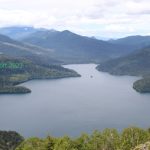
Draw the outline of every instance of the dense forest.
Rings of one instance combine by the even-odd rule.
[[[67,69],[57,65],[50,65],[44,66],[35,64],[28,60],[27,59],[10,57],[2,55],[0,55],[0,94],[2,94],[7,93],[5,94],[12,93],[30,93],[31,91],[31,90],[25,87],[21,86],[15,86],[21,83],[25,82],[29,80],[38,79],[53,79],[69,77],[79,77],[80,75],[75,72],[75,71]]]
[[[134,127],[130,127],[125,129],[121,132],[119,132],[115,129],[105,129],[101,132],[96,130],[91,134],[84,133],[80,136],[75,138],[70,138],[69,136],[59,137],[55,137],[49,136],[45,138],[31,137],[33,138],[26,139],[24,140],[20,135],[15,132],[0,132],[0,145],[2,150],[150,150],[150,131],[149,129],[145,130],[140,128]]]

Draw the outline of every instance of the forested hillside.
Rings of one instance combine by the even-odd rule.
[[[55,65],[47,65],[46,67],[37,65],[26,59],[22,59],[0,55],[0,93],[28,93],[32,92],[28,89],[24,87],[22,87],[14,86],[24,82],[25,82],[29,80],[36,79],[53,79],[69,77],[77,77],[80,75],[75,72],[75,71],[63,68],[63,67]]]
[[[144,48],[127,56],[112,60],[105,62],[99,65],[97,68],[100,71],[109,72],[110,74],[117,75],[130,75],[141,76],[145,78],[145,79],[138,81],[135,83],[134,84],[134,89],[135,89],[139,92],[144,92],[142,93],[149,92],[150,92],[150,77],[149,79],[150,73],[150,47],[145,47],[147,48]]]

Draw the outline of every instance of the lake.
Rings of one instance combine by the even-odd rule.
[[[96,65],[94,64],[81,64],[77,65],[68,65],[64,67],[68,68],[73,69],[83,76],[80,78],[69,78],[53,80],[36,80],[27,82],[22,85],[32,89],[32,93],[24,95],[0,95],[0,130],[14,130],[26,137],[34,136],[38,136],[43,137],[49,135],[60,136],[64,135],[77,136],[82,132],[86,132],[90,133],[96,129],[101,130],[105,128],[116,128],[119,130],[126,127],[132,126],[136,126],[146,128],[150,127],[150,94],[140,94],[133,90],[132,87],[133,82],[138,79],[137,77],[123,76],[113,76],[103,72],[99,72],[95,69]]]

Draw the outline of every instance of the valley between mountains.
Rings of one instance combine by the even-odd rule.
[[[2,67],[0,69],[0,93],[29,93],[32,91],[30,89],[23,87],[19,87],[15,85],[33,79],[49,79],[69,77],[81,77],[77,72],[61,67],[61,65],[66,64],[94,63],[101,64],[97,66],[97,70],[107,72],[114,75],[128,75],[141,76],[143,79],[135,82],[133,86],[134,89],[141,93],[145,93],[150,92],[150,36],[133,36],[122,38],[121,39],[104,41],[91,37],[82,36],[67,30],[63,31],[49,30],[41,28],[37,29],[32,27],[8,27],[0,29],[0,64]],[[3,66],[3,65],[10,62],[23,64],[22,68],[9,68]]]

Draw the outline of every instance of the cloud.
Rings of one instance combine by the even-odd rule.
[[[21,0],[0,0],[0,26],[21,25],[25,25],[39,27],[54,28],[60,30],[68,29],[78,33],[91,36],[95,35],[96,36],[111,36],[109,37],[123,36],[133,34],[145,34],[149,33],[149,28],[150,20],[150,1],[148,0],[88,0],[75,0],[77,1],[69,0],[26,0],[27,1]]]
[[[139,1],[132,1],[127,3],[126,6],[128,9],[128,14],[135,15],[141,15],[150,14],[150,6],[149,8],[150,2],[146,1],[142,1],[138,0]]]

